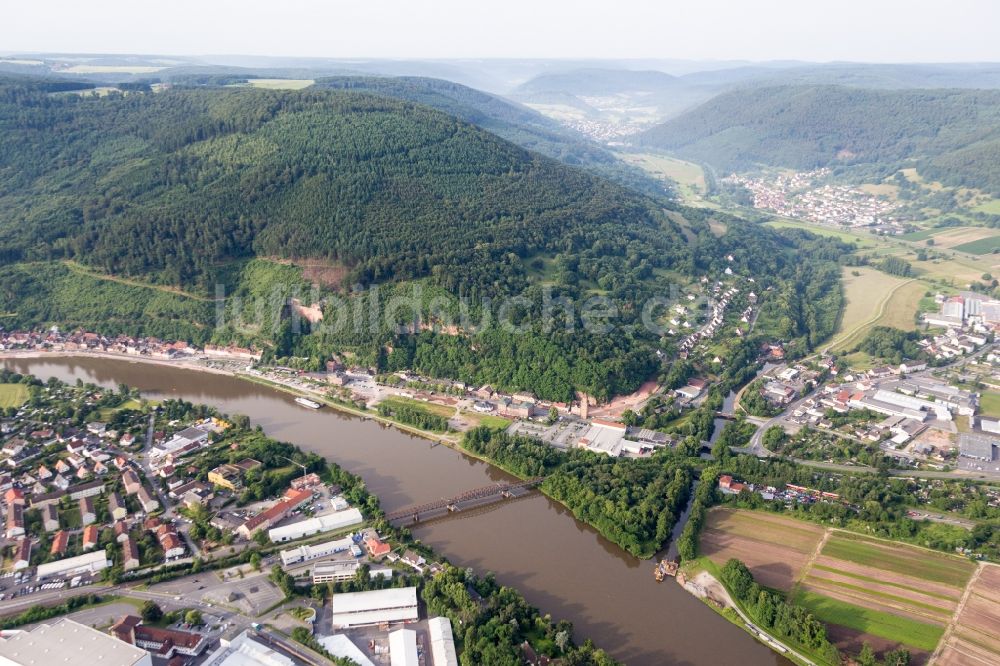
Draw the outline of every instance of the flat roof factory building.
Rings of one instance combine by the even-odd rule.
[[[397,622],[410,622],[418,620],[417,587],[406,587],[353,593],[333,594],[330,605],[332,629]]]

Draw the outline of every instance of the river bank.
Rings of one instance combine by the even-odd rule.
[[[633,666],[697,665],[739,660],[744,666],[772,666],[789,663],[725,620],[677,585],[656,585],[650,563],[629,555],[546,496],[536,492],[524,498],[413,527],[414,536],[461,567],[494,572],[499,582],[521,591],[531,605],[573,622],[581,639],[591,636],[616,658]],[[124,382],[154,399],[179,399],[212,405],[224,413],[249,415],[270,436],[324,456],[364,479],[369,490],[380,497],[387,512],[460,494],[470,489],[513,480],[509,474],[458,449],[371,419],[336,409],[309,410],[293,403],[293,392],[221,373],[206,373],[162,363],[133,363],[131,358],[106,355],[61,357],[46,352],[27,359],[0,355],[0,361],[17,372],[113,387]]]

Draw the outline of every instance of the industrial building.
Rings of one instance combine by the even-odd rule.
[[[346,538],[326,542],[318,544],[304,545],[291,549],[280,551],[280,556],[283,566],[288,566],[305,562],[324,557],[349,550],[353,542],[351,538],[345,537]]]
[[[200,427],[193,426],[185,429],[175,434],[171,439],[159,446],[152,448],[149,454],[151,458],[158,459],[177,452],[190,450],[199,447],[207,442],[209,437],[209,431]]]
[[[346,510],[334,512],[286,525],[270,529],[268,533],[270,540],[275,543],[295,540],[304,537],[357,525],[363,523],[363,517],[359,509],[351,508]]]
[[[995,458],[996,452],[996,448],[1000,441],[992,437],[986,435],[970,433],[964,433],[959,436],[959,453],[961,457],[986,462],[992,462]]]
[[[332,629],[396,622],[409,622],[418,620],[418,609],[416,587],[408,587],[352,593],[334,594],[330,603]]]
[[[52,624],[41,624],[32,629],[7,635],[0,642],[0,663],[7,665],[36,666],[46,666],[50,664],[100,664],[104,666],[152,666],[152,657],[147,651],[64,617]]]
[[[314,584],[349,580],[355,577],[361,565],[358,560],[342,560],[316,563],[312,570],[312,583]],[[371,568],[368,575],[372,579],[379,577],[392,578],[393,570],[389,568]]]
[[[331,636],[317,637],[317,641],[334,657],[351,660],[359,666],[375,666],[373,662],[345,635],[341,634],[336,634]]]
[[[851,398],[848,404],[852,407],[860,409],[867,409],[890,416],[900,416],[924,422],[930,417],[945,421],[952,421],[952,416],[949,403],[931,401],[910,395],[879,389],[874,394]]]
[[[230,641],[220,638],[220,647],[208,657],[200,666],[253,666],[258,664],[269,666],[297,666],[294,660],[252,638],[249,631],[244,631]]]
[[[578,446],[599,453],[603,453],[616,458],[621,455],[626,429],[625,425],[618,423],[603,421],[595,419],[588,430],[578,442]]]
[[[400,629],[389,633],[390,662],[391,666],[420,666],[417,647],[416,636],[416,632],[409,629]]]
[[[427,621],[431,644],[431,651],[434,666],[458,666],[458,662],[451,622],[447,617],[435,617]]]
[[[36,572],[37,581],[53,576],[68,576],[93,573],[107,568],[110,564],[103,549],[97,550],[74,557],[55,561],[39,565]]]

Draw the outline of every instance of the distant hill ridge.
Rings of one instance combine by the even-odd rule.
[[[633,140],[638,144],[670,151],[689,159],[707,163],[723,171],[741,171],[761,165],[806,169],[837,164],[914,164],[927,177],[954,185],[965,185],[1000,194],[1000,170],[994,168],[1000,155],[1000,90],[943,89],[880,90],[834,86],[782,86],[734,90],[720,95],[694,109],[642,133]]]

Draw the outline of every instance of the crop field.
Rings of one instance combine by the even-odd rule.
[[[976,566],[963,558],[897,543],[879,541],[837,531],[831,535],[803,578],[795,593],[795,600],[808,608],[822,621],[855,630],[860,636],[869,635],[901,643],[917,650],[933,652],[958,607],[966,586]]]
[[[790,600],[804,607],[830,627],[830,635],[840,649],[857,652],[865,641],[882,650],[902,645],[911,650],[915,663],[925,663],[946,636],[946,644],[956,643],[956,652],[1000,650],[1000,638],[980,635],[1000,626],[1000,567],[988,567],[989,576],[978,575],[969,594],[965,590],[977,567],[967,559],[896,542],[883,541],[765,512],[715,508],[709,513],[700,541],[700,553],[719,566],[732,557],[743,561],[762,585],[788,592]],[[954,656],[948,666],[967,663]],[[995,656],[979,663],[1000,663]],[[961,607],[960,621],[949,629]],[[962,606],[963,594],[969,600]]]
[[[915,329],[914,317],[926,287],[920,282],[892,276],[872,268],[863,267],[852,268],[844,267],[843,282],[846,304],[838,328],[829,344],[830,349],[847,350],[857,345],[871,327],[878,325],[891,326],[907,330]],[[860,273],[855,277],[854,272]]]
[[[991,199],[975,207],[974,210],[978,212],[982,212],[990,214],[1000,215],[1000,199]]]
[[[935,247],[940,248],[949,248],[958,249],[959,246],[983,239],[993,237],[997,235],[996,230],[983,227],[971,226],[966,227],[959,227],[939,229],[934,235]]]
[[[900,235],[898,238],[909,241],[924,241],[945,230],[941,228],[929,228]]]
[[[269,89],[299,90],[313,85],[314,79],[262,79],[249,79],[248,82],[251,87]]]
[[[982,414],[995,417],[1000,417],[1000,393],[993,391],[982,391],[980,398],[980,410]]]
[[[954,246],[953,250],[979,255],[989,254],[996,250],[1000,250],[1000,235],[993,235],[988,237],[982,238]]]
[[[1000,625],[1000,566],[984,566],[970,587],[963,605],[935,663],[940,666],[977,666],[1000,663],[1000,635],[997,630]]]
[[[900,186],[888,183],[881,183],[877,184],[870,183],[859,186],[859,189],[865,193],[877,196],[884,196],[892,200],[896,200],[898,196],[899,188]]]
[[[28,399],[29,395],[28,388],[22,384],[0,384],[0,408],[19,407]]]
[[[740,559],[749,567],[757,581],[766,586],[785,591],[792,588],[801,570],[813,555],[825,532],[824,528],[806,522],[762,512],[725,509],[712,509],[709,515],[701,536],[700,552],[718,565],[722,565],[730,558]]]
[[[790,219],[783,218],[771,220],[765,223],[768,226],[775,228],[788,228],[801,229],[822,236],[828,236],[836,238],[847,243],[854,243],[863,248],[868,248],[873,247],[877,244],[873,236],[863,236],[834,228]]]
[[[167,68],[163,66],[114,65],[91,65],[82,64],[69,67],[61,71],[70,73],[79,74],[117,73],[126,74],[143,74],[156,73]]]
[[[677,183],[679,191],[685,201],[693,201],[705,194],[706,188],[704,172],[700,165],[661,155],[642,153],[623,153],[618,154],[621,159],[644,170],[649,174],[657,178],[668,179]]]

